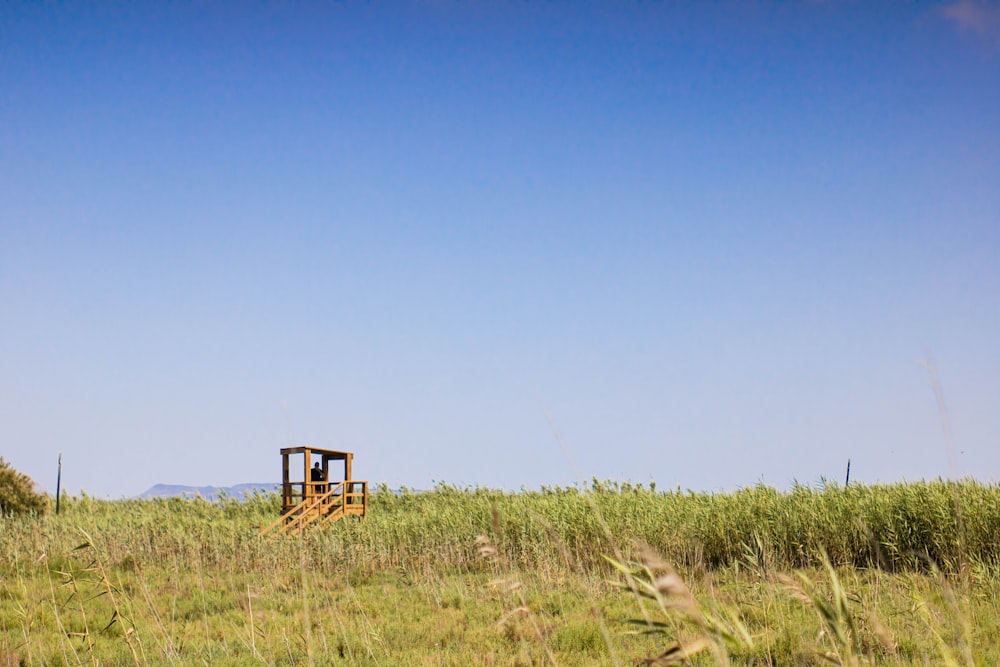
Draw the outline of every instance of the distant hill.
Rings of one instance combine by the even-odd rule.
[[[194,486],[163,484],[157,484],[138,496],[142,499],[179,496],[186,497],[193,497],[200,496],[210,501],[216,500],[222,495],[240,500],[255,492],[277,492],[280,488],[280,484],[270,483],[245,483],[227,487],[203,486]]]

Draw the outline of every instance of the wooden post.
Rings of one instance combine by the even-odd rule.
[[[60,509],[61,476],[62,460],[62,453],[60,452],[58,460],[57,484],[56,495],[56,505],[55,512],[58,516]]]
[[[287,508],[291,503],[291,499],[292,491],[290,483],[289,470],[289,454],[282,454],[283,481],[282,485],[283,507]]]
[[[347,453],[345,457],[345,482],[344,487],[345,499],[345,503],[351,503],[353,499],[349,496],[353,491],[353,484],[348,483],[352,480],[352,471],[353,453]]]
[[[311,498],[313,489],[311,482],[311,468],[310,463],[311,455],[311,451],[307,446],[304,450],[304,488],[303,501]]]
[[[849,485],[850,471],[850,459],[848,459],[847,465],[847,469],[845,481],[845,487]]]

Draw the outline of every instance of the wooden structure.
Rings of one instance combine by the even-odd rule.
[[[350,515],[363,518],[367,512],[368,498],[368,482],[352,480],[353,452],[328,450],[307,446],[281,448],[283,477],[281,490],[282,502],[281,516],[273,523],[260,529],[262,535],[276,530],[283,533],[293,530],[301,531],[311,525],[319,525],[336,521]],[[331,475],[331,463],[343,463],[343,479],[334,479]]]

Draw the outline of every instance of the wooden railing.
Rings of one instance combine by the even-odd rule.
[[[327,482],[300,482],[285,485],[282,492],[283,514],[271,524],[261,529],[259,534],[264,535],[276,529],[283,533],[295,529],[301,531],[314,522],[329,522],[338,520],[347,515],[363,517],[367,514],[368,494],[367,481],[357,481],[349,480],[331,484]]]

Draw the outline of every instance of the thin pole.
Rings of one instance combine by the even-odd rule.
[[[847,469],[845,481],[845,487],[849,485],[850,471],[850,459],[848,459],[847,465]]]
[[[62,458],[62,453],[60,452],[58,460],[57,484],[56,495],[56,515],[60,514],[59,513],[60,507],[60,496],[61,480]]]

